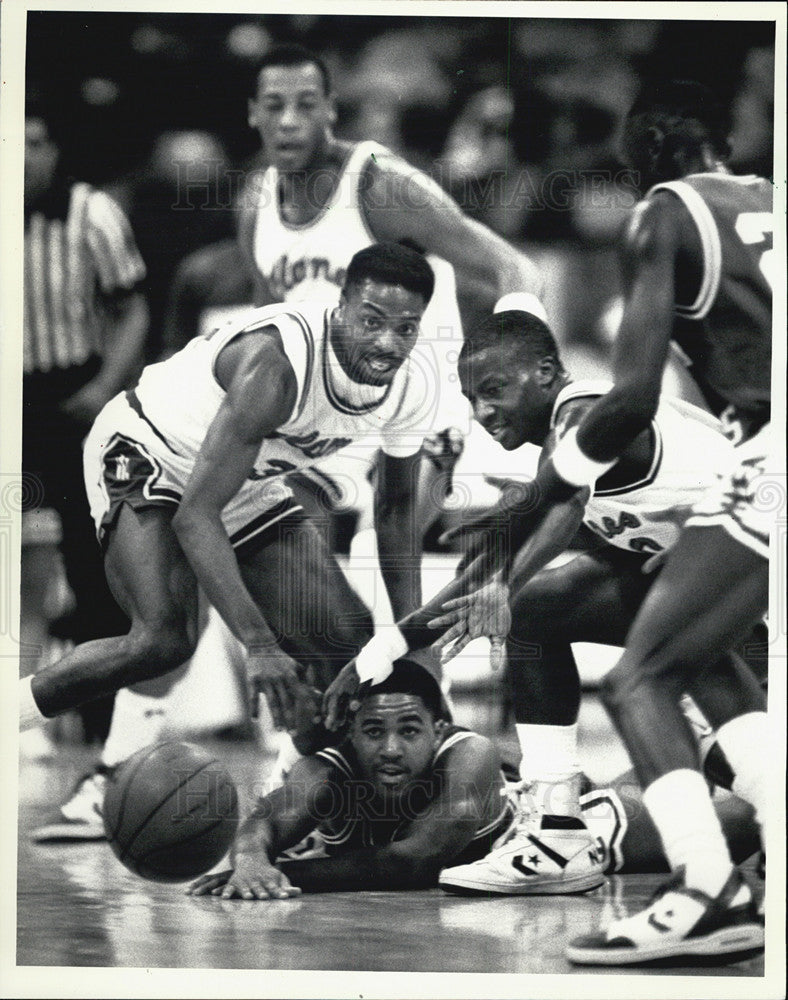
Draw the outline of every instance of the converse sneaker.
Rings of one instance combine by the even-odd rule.
[[[92,772],[79,779],[71,796],[60,808],[58,815],[54,821],[33,830],[30,835],[31,840],[37,843],[79,841],[92,841],[106,839],[102,815],[102,808],[107,779],[112,770],[100,764]]]
[[[489,894],[522,895],[561,894],[584,892],[597,888],[605,882],[604,869],[606,854],[581,818],[541,815],[527,808],[527,796],[520,796],[516,815],[510,828],[494,846],[489,855],[475,862],[445,869],[440,873],[439,884],[445,891],[457,894]]]
[[[719,895],[714,899],[699,891],[686,886],[683,867],[660,889],[646,908],[633,916],[613,922],[604,932],[575,938],[566,949],[566,957],[575,964],[616,965],[635,964],[658,959],[693,956],[723,956],[762,948],[764,944],[764,926],[758,916],[750,890],[738,869],[734,868]]]

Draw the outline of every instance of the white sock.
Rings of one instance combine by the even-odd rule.
[[[165,698],[142,694],[126,688],[117,692],[115,700],[110,730],[101,755],[101,762],[109,768],[117,765],[142,748],[160,741],[167,722]]]
[[[768,731],[768,718],[766,712],[751,712],[735,718],[722,725],[717,732],[717,740],[729,762],[734,773],[733,792],[754,807],[758,822],[763,826],[765,816],[767,812],[768,792],[763,750],[765,735]]]
[[[690,769],[678,769],[658,778],[643,792],[643,801],[660,835],[665,853],[672,870],[684,864],[686,871],[686,884],[705,893],[713,898],[718,895],[730,874],[733,866],[723,832],[712,803],[704,777],[697,771]]]
[[[516,723],[515,727],[522,752],[520,771],[522,779],[530,784],[536,807],[543,813],[564,816],[580,816],[578,775],[580,771],[577,747],[577,726],[537,725]]]
[[[48,718],[40,711],[32,693],[32,675],[19,680],[19,721],[20,731],[24,732],[39,726]]]

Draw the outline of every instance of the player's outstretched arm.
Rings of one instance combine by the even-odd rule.
[[[366,218],[373,235],[381,242],[408,239],[423,249],[448,261],[463,275],[472,275],[488,285],[493,299],[512,293],[529,293],[538,299],[542,293],[542,276],[534,262],[484,225],[467,217],[452,198],[430,179],[398,157],[388,156],[369,164],[363,199]]]
[[[436,797],[412,820],[403,839],[383,846],[357,849],[325,859],[284,862],[281,866],[292,884],[307,892],[420,889],[435,886],[440,870],[450,864],[470,842],[478,829],[494,819],[501,808],[500,790],[502,786],[499,756],[489,740],[476,734],[445,751],[435,775]]]
[[[577,443],[583,455],[597,462],[612,462],[648,426],[656,412],[661,391],[662,379],[673,329],[675,296],[674,283],[675,264],[680,245],[684,210],[678,201],[668,194],[663,194],[638,206],[629,225],[622,247],[622,270],[624,282],[624,312],[614,347],[614,387],[591,408],[578,428]]]
[[[378,469],[374,499],[374,515],[380,567],[387,589],[395,619],[402,618],[421,603],[421,566],[423,527],[417,520],[416,500],[418,480],[422,461],[420,452],[404,458],[396,458],[381,450],[378,454]]]
[[[222,510],[243,485],[252,469],[263,439],[288,419],[296,400],[295,375],[275,336],[263,337],[243,354],[228,384],[226,396],[206,436],[172,524],[181,545],[207,597],[247,650],[250,686],[266,695],[276,725],[292,728],[297,699],[298,680],[294,662],[281,651],[262,614],[243,583],[230,541],[221,519]]]
[[[269,899],[287,899],[300,894],[301,890],[292,884],[275,862],[280,853],[296,844],[312,831],[330,807],[328,781],[331,771],[330,766],[314,757],[300,759],[294,764],[284,784],[261,799],[239,830],[231,852],[231,868],[202,876],[190,884],[186,894],[220,896],[225,899],[236,898],[264,900]]]

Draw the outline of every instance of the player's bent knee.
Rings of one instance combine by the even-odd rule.
[[[639,669],[638,664],[624,655],[618,662],[602,679],[600,683],[600,697],[606,707],[613,711],[637,693],[638,689],[645,678]]]
[[[155,678],[174,670],[179,667],[192,656],[196,647],[196,641],[186,628],[171,623],[162,623],[131,630],[128,638],[133,648],[134,660],[140,664],[139,681]]]

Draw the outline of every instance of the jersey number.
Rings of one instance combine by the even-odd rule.
[[[620,515],[617,522],[609,516],[602,517],[602,526],[592,521],[588,521],[588,526],[596,532],[609,540],[627,530],[631,530],[641,526],[641,521],[634,515],[624,510]],[[644,536],[628,539],[628,545],[634,552],[660,552],[663,547],[656,541]]]
[[[772,244],[774,221],[772,213],[766,212],[746,212],[738,215],[734,226],[738,236],[745,245],[753,245],[761,243]],[[771,245],[761,253],[759,265],[761,271],[769,286],[773,289],[774,278],[776,267],[773,247]]]

